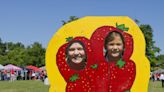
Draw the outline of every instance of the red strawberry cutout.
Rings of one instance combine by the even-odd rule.
[[[91,42],[93,50],[97,50],[92,53],[94,53],[94,57],[97,62],[102,61],[103,61],[105,60],[104,55],[104,51],[103,53],[104,49],[104,40],[108,34],[110,32],[115,31],[119,32],[123,35],[125,43],[125,47],[124,54],[123,58],[125,58],[129,59],[131,57],[133,50],[133,40],[131,35],[122,31],[123,30],[120,30],[112,26],[103,26],[101,27],[96,29],[96,32],[95,30],[91,37]]]
[[[89,75],[88,76],[90,75],[86,73],[88,73],[88,69],[90,69],[90,66],[93,64],[92,55],[91,43],[90,42],[87,38],[83,37],[77,37],[71,40],[71,38],[69,38],[69,42],[61,46],[58,51],[56,56],[57,64],[59,70],[62,75],[67,83],[66,92],[88,92],[90,89],[91,91],[90,84],[88,77],[85,76]],[[66,47],[71,43],[76,41],[80,41],[84,44],[86,51],[87,59],[86,63],[87,63],[85,68],[80,70],[71,69],[69,65],[67,64],[66,57]]]
[[[128,28],[125,28],[124,25],[117,25],[117,28],[110,26],[104,26],[99,28],[93,33],[91,37],[91,41],[84,37],[77,37],[73,39],[71,37],[67,38],[69,42],[61,46],[58,51],[56,57],[58,68],[63,77],[67,83],[66,90],[66,92],[122,92],[129,91],[133,83],[135,78],[136,70],[135,64],[130,58],[133,51],[133,40],[131,35],[122,31],[123,30],[128,30]],[[122,34],[124,39],[124,52],[122,58],[120,60],[112,62],[107,62],[106,58],[104,56],[104,41],[107,35],[112,31],[116,31]],[[73,69],[67,64],[65,51],[67,46],[74,41],[80,41],[84,43],[86,49],[87,59],[87,63],[85,68],[80,70]]]
[[[92,92],[108,92],[109,88],[108,90],[109,80],[109,75],[108,71],[109,73],[108,68],[109,67],[107,63],[108,62],[100,62],[102,63],[98,63],[98,68],[94,70],[94,78],[93,76],[89,79],[91,79],[90,82],[92,86],[91,85]]]
[[[135,77],[135,72],[136,74],[135,69],[135,63],[134,65],[133,61],[129,60],[126,60],[126,62],[125,66],[124,66],[120,69],[119,67],[115,66],[116,62],[113,62],[109,64],[110,66],[110,70],[109,68],[110,72],[109,71],[110,75],[110,80],[109,80],[110,82],[110,86],[109,84],[110,90],[112,92],[124,92],[130,90],[131,87],[134,81]]]
[[[124,25],[118,26],[120,25],[117,25],[118,28],[113,27],[111,26],[103,26],[97,29],[96,30],[92,35],[91,38],[91,42],[93,50],[94,61],[98,63],[98,71],[96,74],[100,76],[102,79],[105,76],[106,80],[101,80],[101,87],[97,87],[97,86],[100,86],[95,83],[96,89],[94,90],[100,90],[95,92],[101,92],[101,89],[106,89],[102,92],[125,92],[124,91],[130,90],[131,87],[134,81],[136,72],[135,73],[136,69],[134,62],[131,60],[130,59],[131,56],[133,51],[133,40],[131,35],[127,33],[126,33],[121,30],[120,29],[122,29],[128,30],[128,28],[125,28]],[[104,56],[104,41],[107,35],[112,31],[116,31],[122,34],[124,39],[124,52],[121,60],[113,62],[107,62],[106,58]],[[104,69],[106,69],[105,72],[105,73],[101,71]],[[95,80],[98,79],[99,81],[99,78],[95,78]],[[107,65],[107,69],[103,67],[106,67]],[[108,83],[106,83],[106,82],[108,79]],[[104,65],[105,66],[100,66],[100,65]],[[108,75],[109,76],[106,76],[104,75]]]

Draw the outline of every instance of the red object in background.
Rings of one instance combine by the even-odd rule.
[[[4,74],[7,74],[7,70],[4,70]]]
[[[30,66],[26,66],[26,68],[31,69],[37,72],[38,71],[42,71],[42,70],[35,66],[29,65]]]
[[[12,74],[14,74],[14,70],[13,69],[9,72]]]

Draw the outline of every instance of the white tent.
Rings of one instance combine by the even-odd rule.
[[[4,68],[4,66],[0,64],[0,70],[3,70]]]
[[[154,73],[163,73],[164,71],[164,69],[160,69],[153,72]]]
[[[47,69],[45,68],[47,67],[43,66],[38,69],[40,69],[45,71]]]
[[[7,70],[13,70],[11,69],[18,70],[23,70],[19,67],[11,64],[9,64],[3,67]]]

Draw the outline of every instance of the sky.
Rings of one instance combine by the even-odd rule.
[[[160,54],[164,54],[164,41],[163,43],[164,35],[163,37],[164,33],[163,27],[164,23],[164,0],[0,0],[0,38],[1,38],[3,42],[13,42],[15,43],[20,42],[24,44],[25,46],[29,46],[35,42],[39,42],[40,43],[46,48],[50,40],[57,30],[61,27],[62,27],[62,22],[60,21],[65,20],[66,22],[69,18],[69,16],[85,17],[86,16],[128,16],[133,19],[137,19],[139,20],[141,24],[147,24],[151,25],[152,29],[154,30],[153,34],[154,36],[153,38],[156,43],[154,44],[161,49],[161,50]]]

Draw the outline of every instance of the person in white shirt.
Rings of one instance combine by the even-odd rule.
[[[32,74],[32,79],[35,80],[36,79],[36,75],[34,71]]]
[[[50,85],[49,81],[47,76],[45,76],[44,83],[46,85]]]
[[[161,73],[160,78],[160,79],[162,82],[162,87],[164,87],[164,73]]]

